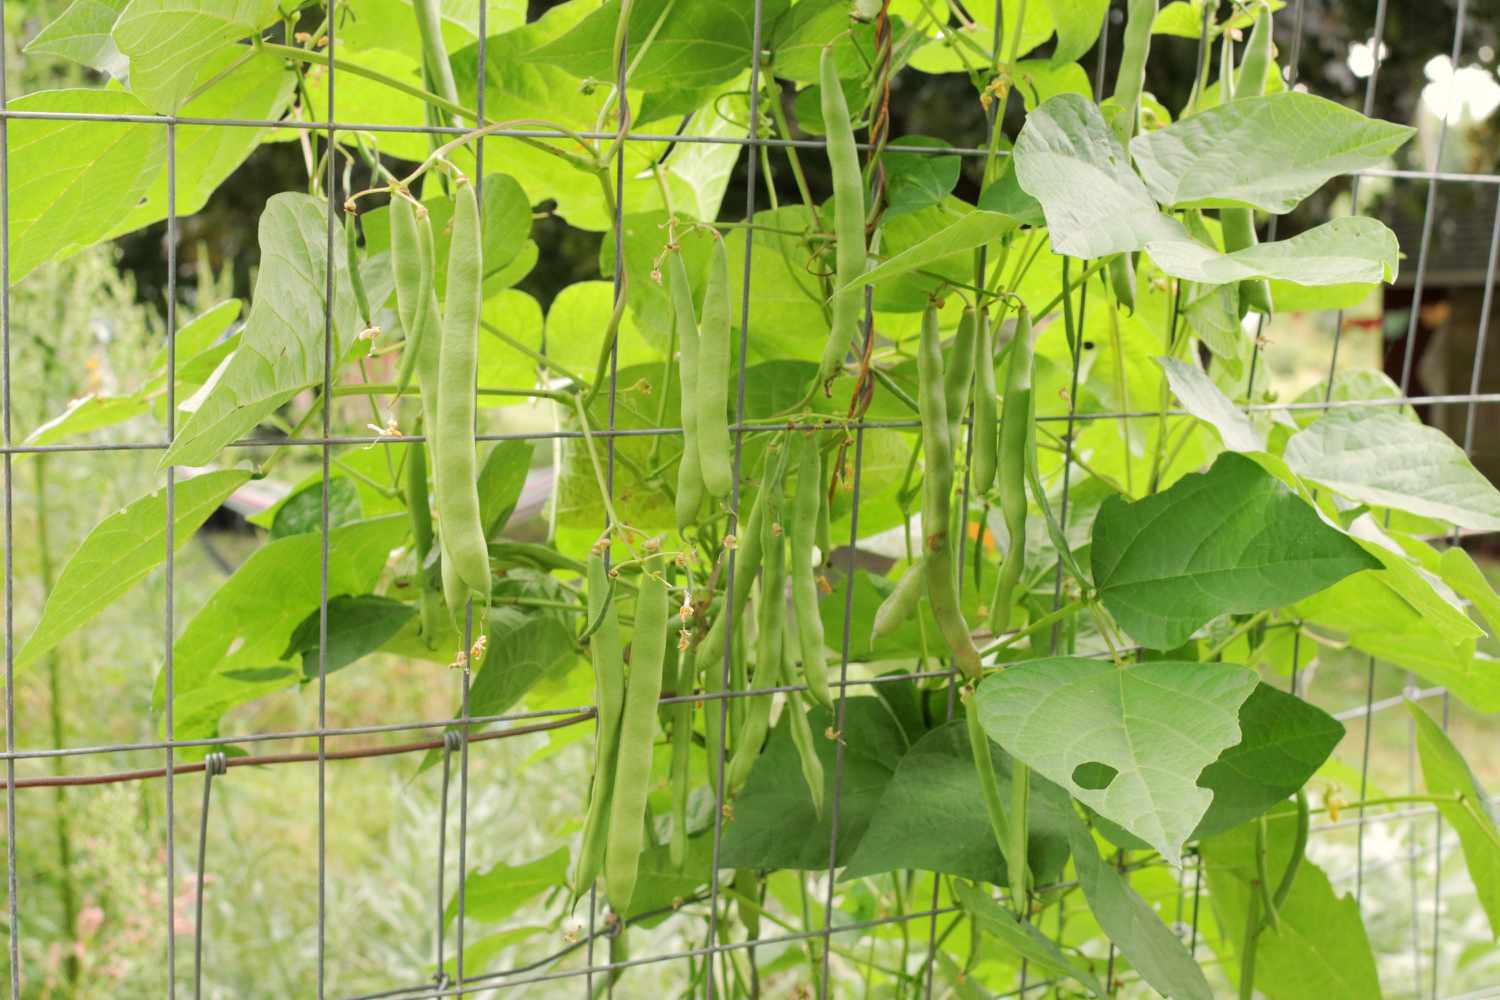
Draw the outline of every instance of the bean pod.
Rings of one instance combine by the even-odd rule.
[[[589,620],[594,629],[589,638],[589,652],[594,673],[597,720],[593,779],[573,887],[575,899],[583,894],[596,878],[604,861],[617,758],[625,679],[621,633],[607,574],[608,543],[602,541],[591,553],[587,569],[587,596]]]
[[[856,282],[866,268],[867,251],[865,240],[865,190],[849,110],[839,77],[832,45],[825,45],[820,54],[819,78],[821,103],[834,196],[835,267],[834,288],[831,303],[831,328],[819,369],[819,381],[826,383],[838,372],[848,351],[858,338],[862,293]]]
[[[1027,515],[1026,481],[1033,407],[1032,393],[1035,335],[1028,311],[1023,304],[1018,314],[1015,335],[1011,348],[1000,430],[1001,441],[998,472],[1000,500],[1008,537],[1006,552],[1002,561],[990,610],[990,628],[997,635],[1008,628],[1015,590],[1024,571]]]
[[[987,310],[980,310],[977,319],[977,328],[974,346],[974,370],[973,439],[971,469],[973,488],[981,496],[992,488],[996,470],[998,442],[997,393],[995,380],[993,334]]]
[[[731,325],[726,252],[721,238],[714,238],[708,280],[705,290],[698,347],[697,375],[695,388],[697,444],[703,484],[711,495],[722,498],[730,493],[733,482],[732,449],[728,427],[728,387],[730,379],[731,344]]]
[[[925,454],[923,523],[927,554],[924,561],[929,602],[954,662],[967,676],[977,680],[980,673],[980,655],[973,642],[960,605],[950,524],[954,471],[953,448],[944,389],[944,376],[937,305],[930,302],[922,318],[918,358],[919,384],[919,405]]]
[[[487,599],[490,588],[489,562],[477,488],[475,442],[475,419],[478,342],[482,294],[482,267],[479,211],[473,185],[460,182],[455,190],[453,232],[449,258],[442,344],[438,373],[436,422],[434,426],[436,496],[445,566],[468,590]]]
[[[907,569],[898,582],[896,587],[880,604],[874,617],[871,636],[872,644],[893,632],[911,619],[916,612],[926,583],[926,571],[923,558],[919,557]]]
[[[653,747],[665,654],[669,607],[664,558],[655,553],[645,560],[638,593],[629,671],[621,719],[614,788],[610,808],[609,833],[605,856],[605,879],[609,899],[616,912],[624,912],[633,895],[643,846]]]
[[[762,546],[762,563],[760,575],[760,592],[757,608],[756,659],[751,685],[752,690],[763,691],[773,687],[782,670],[784,623],[786,615],[786,542],[782,528],[780,482],[772,484],[761,530]],[[739,730],[727,777],[727,786],[731,793],[743,786],[760,751],[769,728],[772,695],[761,694],[750,697],[745,723]]]
[[[696,394],[699,378],[699,333],[690,284],[680,248],[673,248],[668,251],[670,289],[674,310],[674,322],[679,348],[680,414],[683,430],[683,451],[679,464],[675,498],[675,518],[678,531],[684,533],[696,523],[704,492],[697,428]]]
[[[1272,13],[1265,4],[1257,6],[1257,16],[1248,41],[1237,78],[1233,83],[1233,100],[1262,96],[1266,79],[1271,64],[1273,44],[1272,31]],[[1228,206],[1219,211],[1226,253],[1255,246],[1257,242],[1252,209]],[[1263,279],[1246,279],[1239,283],[1238,290],[1241,313],[1252,310],[1268,315],[1273,311],[1269,283]],[[1229,85],[1231,77],[1221,73],[1221,89]]]
[[[436,322],[431,226],[427,210],[405,195],[392,197],[390,208],[391,258],[399,309],[406,338],[397,377],[397,398],[409,386],[418,366],[425,340],[430,339],[429,326]],[[430,421],[426,424],[430,429],[435,424]]]
[[[793,607],[797,617],[803,672],[811,696],[825,706],[832,706],[822,621],[818,610],[819,598],[813,554],[819,503],[821,498],[821,460],[816,439],[809,436],[796,438],[801,451],[789,534]]]

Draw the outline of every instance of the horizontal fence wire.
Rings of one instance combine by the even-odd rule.
[[[6,809],[8,934],[11,1000],[23,997],[19,945],[28,928],[18,882],[17,843],[17,789],[112,784],[165,778],[166,813],[165,876],[167,902],[165,935],[167,996],[175,996],[177,981],[172,905],[177,847],[172,792],[175,776],[249,767],[274,767],[296,763],[316,763],[318,786],[317,833],[318,902],[316,995],[322,1000],[327,992],[328,956],[325,935],[328,918],[326,902],[327,861],[326,768],[330,762],[443,751],[446,758],[459,753],[458,842],[457,976],[452,979],[443,973],[423,984],[394,987],[383,992],[343,996],[339,1000],[379,1000],[383,998],[438,998],[576,979],[591,993],[597,977],[605,977],[612,988],[614,973],[661,963],[701,960],[711,963],[743,949],[819,942],[826,961],[835,938],[902,924],[924,924],[930,929],[929,942],[934,941],[939,918],[959,917],[959,909],[935,905],[920,909],[864,921],[836,923],[833,868],[827,872],[826,925],[820,929],[811,928],[748,941],[721,940],[717,923],[721,894],[716,865],[706,892],[684,903],[686,907],[709,903],[709,933],[703,945],[617,961],[595,961],[593,945],[621,932],[620,921],[596,927],[594,898],[588,900],[589,932],[582,938],[549,954],[505,971],[466,973],[463,967],[465,908],[462,904],[469,819],[469,744],[537,734],[590,723],[597,717],[594,705],[492,715],[470,715],[468,701],[469,673],[466,665],[457,678],[461,707],[457,717],[359,726],[333,726],[328,724],[327,657],[330,468],[332,449],[344,446],[396,445],[424,441],[423,435],[346,435],[333,432],[331,406],[323,408],[321,435],[237,440],[228,449],[304,447],[320,448],[323,492],[321,515],[321,580],[316,727],[304,730],[254,733],[198,739],[177,739],[174,735],[173,702],[174,579],[173,498],[176,486],[190,470],[168,470],[164,482],[167,500],[165,577],[164,670],[166,680],[165,739],[74,747],[19,748],[16,741],[14,647],[15,572],[13,558],[15,535],[14,463],[17,456],[29,454],[73,454],[163,450],[170,446],[175,429],[177,253],[180,225],[175,199],[176,150],[181,128],[200,127],[290,130],[324,138],[331,148],[340,133],[465,135],[467,128],[438,124],[420,126],[340,120],[336,100],[336,78],[352,70],[337,60],[338,36],[332,18],[328,30],[327,63],[328,94],[326,116],[320,120],[269,120],[180,116],[95,114],[82,112],[38,112],[10,109],[6,78],[4,24],[0,17],[0,356],[0,382],[4,392],[0,416],[0,458],[4,471],[5,724]],[[9,122],[29,120],[157,125],[167,129],[167,324],[166,435],[162,441],[32,444],[13,435],[10,248]],[[1438,215],[1436,204],[1438,185],[1500,185],[1500,174],[1458,172],[1440,169],[1443,157],[1436,156],[1432,170],[1374,168],[1357,171],[1353,180],[1356,207],[1358,187],[1363,178],[1428,184],[1411,319],[1406,335],[1401,396],[1388,399],[1297,401],[1249,404],[1241,409],[1254,413],[1323,412],[1342,408],[1400,406],[1468,406],[1468,431],[1463,446],[1472,453],[1476,410],[1500,403],[1500,393],[1480,393],[1480,371],[1495,273],[1495,245],[1492,241],[1471,392],[1414,396],[1408,395],[1417,317],[1423,294],[1431,230]],[[644,144],[727,144],[747,150],[745,218],[756,215],[758,171],[754,151],[761,149],[826,149],[823,139],[777,138],[759,135],[754,127],[744,136],[708,136],[633,130],[622,100],[619,130],[572,133],[539,128],[488,126],[487,138],[571,142],[582,140]],[[17,762],[55,758],[88,758],[135,751],[163,752],[163,767],[96,774],[17,778]],[[956,671],[949,669],[892,673],[873,677],[849,677],[849,613],[846,607],[841,655],[842,675],[834,681],[841,721],[848,690],[898,682],[947,680],[951,709]],[[1141,411],[1079,411],[1076,390],[1070,397],[1068,414],[1040,416],[1039,421],[1067,424],[1063,441],[1065,476],[1074,468],[1075,426],[1092,421],[1146,419],[1188,415],[1184,409]],[[1339,720],[1365,719],[1367,744],[1377,715],[1406,703],[1447,697],[1443,688],[1419,688],[1410,682],[1398,696],[1374,699],[1375,670],[1372,660],[1362,703],[1333,713]],[[334,221],[339,200],[333,157],[328,158],[325,186],[328,199],[328,286],[325,301],[323,398],[334,397],[332,313]],[[632,428],[615,426],[615,405],[619,392],[616,363],[612,358],[608,386],[609,426],[588,433],[606,444],[613,493],[614,443],[620,440],[681,435],[681,427]],[[733,691],[727,690],[669,694],[661,699],[662,706],[690,702],[725,714],[732,699],[806,690],[801,684]],[[225,757],[216,750],[208,761],[180,761],[177,752],[293,740],[315,740],[317,751]],[[1437,812],[1432,806],[1352,816],[1315,824],[1317,833],[1352,827],[1362,833],[1367,826],[1383,823],[1428,821]],[[865,430],[915,430],[918,420],[831,419],[789,425],[807,431],[849,434],[859,441]],[[745,366],[740,364],[736,418],[731,427],[735,442],[736,470],[744,436],[789,429],[788,423],[745,419]],[[329,741],[352,737],[443,729],[443,737],[396,744],[342,749],[329,748]],[[623,295],[621,237],[625,212],[623,156],[615,162],[615,253],[614,295]],[[987,148],[915,146],[917,145],[860,143],[860,150],[976,158],[991,154]],[[1379,76],[1387,0],[1378,0],[1372,39],[1375,66],[1367,78],[1364,100],[1367,115],[1371,110]],[[568,441],[583,438],[583,432],[563,429],[542,432],[477,434],[479,441]],[[740,357],[744,358],[751,305],[750,260],[754,240],[747,241],[740,330]],[[1459,0],[1452,49],[1454,66],[1458,66],[1464,31],[1464,0]],[[724,809],[721,759],[712,763],[721,773],[715,812],[714,838],[716,858]],[[210,832],[207,783],[196,860],[201,865]],[[1024,974],[1019,986],[998,996],[1026,996],[1052,987],[1051,981],[1025,982]],[[1342,311],[1335,323],[1333,355],[1328,366],[1330,388],[1344,327]],[[479,4],[479,63],[485,65],[487,4]],[[1291,6],[1297,29],[1292,52],[1300,51],[1303,27],[1302,0],[1295,0]],[[484,111],[485,94],[481,75],[476,89],[474,120],[489,124]],[[748,0],[754,4],[754,35],[758,51],[764,25],[761,0]],[[1432,996],[1439,996],[1436,965],[1440,928],[1434,925],[1432,943],[1433,967]],[[581,951],[587,952],[587,962],[578,968],[547,968]],[[851,525],[850,545],[842,551],[852,576],[858,531]],[[1455,996],[1451,1000],[1471,1000],[1500,995],[1500,990],[1483,990]],[[862,479],[860,451],[856,444],[852,485],[857,493]],[[1350,878],[1362,882],[1368,867],[1361,852]],[[1102,83],[1103,51],[1111,26],[1107,18],[1095,81]],[[759,89],[752,85],[749,123],[755,126]],[[479,141],[477,153],[480,163],[476,184],[483,184],[484,139]],[[1412,855],[1381,865],[1415,864],[1420,856],[1414,845]],[[1207,895],[1200,884],[1193,889],[1193,913]],[[835,821],[830,846],[830,859],[838,855],[838,827]],[[710,997],[714,996],[717,978],[711,970],[706,981]],[[1367,781],[1370,763],[1367,753],[1361,765],[1361,782]],[[665,910],[635,917],[634,923],[667,915]],[[0,15],[16,7],[15,0],[0,0]],[[930,992],[933,980],[930,946],[926,981]],[[1431,852],[1438,859],[1445,841],[1440,836]],[[739,498],[737,483],[730,509],[737,515]],[[1444,120],[1438,143],[1440,155],[1447,132]],[[203,943],[201,932],[193,944],[200,955]],[[618,82],[623,96],[624,68],[622,61]],[[728,682],[728,653],[726,648],[723,679]],[[1438,864],[1435,886],[1441,891],[1441,868]],[[1500,237],[1500,215],[1497,211],[1495,233]],[[752,79],[760,70],[758,59],[752,67]],[[1045,888],[1060,889],[1072,886],[1072,882]],[[467,623],[466,637],[472,633],[472,619]],[[836,760],[842,762],[842,747],[838,746]],[[1295,673],[1291,682],[1295,693],[1298,684]],[[474,731],[491,725],[505,728]],[[835,793],[833,808],[837,811],[839,796]],[[323,109],[302,109],[309,115]],[[1065,487],[1063,519],[1067,518]],[[827,976],[821,984],[827,996]]]

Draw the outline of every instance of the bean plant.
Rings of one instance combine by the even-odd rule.
[[[1350,648],[1407,670],[1481,713],[1500,709],[1500,600],[1456,537],[1500,528],[1500,493],[1379,374],[1335,377],[1289,407],[1269,386],[1258,334],[1279,311],[1346,308],[1395,278],[1402,252],[1382,222],[1354,214],[1298,231],[1280,218],[1334,178],[1385,166],[1414,133],[1293,87],[1273,39],[1279,1],[1126,4],[1117,76],[1105,80],[1089,56],[1106,25],[1105,0],[1002,0],[997,13],[928,0],[568,0],[527,21],[525,4],[395,0],[277,5],[267,0],[78,0],[29,44],[113,77],[109,87],[31,92],[8,106],[9,164],[9,279],[123,233],[195,212],[261,143],[295,142],[308,184],[264,204],[253,295],[186,313],[136,391],[92,391],[32,430],[31,448],[106,440],[154,413],[169,482],[99,521],[64,566],[14,665],[24,671],[163,564],[229,497],[255,479],[293,479],[299,436],[328,456],[260,520],[264,541],[178,631],[153,699],[168,737],[213,742],[246,703],[396,654],[427,666],[433,684],[462,683],[460,733],[503,727],[508,714],[591,704],[586,809],[543,862],[466,873],[467,920],[480,926],[535,902],[562,928],[596,905],[615,956],[665,920],[726,947],[690,955],[687,995],[987,996],[1042,982],[1057,996],[1379,997],[1382,988],[1358,907],[1305,855],[1311,827],[1342,811],[1428,804],[1455,831],[1490,929],[1500,931],[1500,832],[1490,800],[1436,718],[1410,702],[1425,791],[1345,802],[1327,788],[1344,725],[1301,697],[1297,681],[1325,650]],[[902,76],[965,74],[987,126],[962,159],[944,139],[890,134]],[[538,213],[600,237],[599,273],[542,304],[516,286],[545,261],[531,235]],[[1190,94],[1146,90],[1149,56],[1168,45],[1197,52]],[[525,483],[553,475],[544,540],[521,540],[510,526]],[[513,947],[453,956],[468,977],[505,968]],[[1198,878],[1203,912],[1170,909]],[[527,436],[539,418],[552,423],[540,457]],[[516,780],[486,771],[476,751],[472,782]],[[743,175],[750,211],[725,194]],[[631,966],[608,975],[630,996]]]

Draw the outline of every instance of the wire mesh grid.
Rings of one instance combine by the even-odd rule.
[[[935,880],[930,906],[904,914],[836,923],[839,789],[844,777],[844,744],[836,740],[829,869],[824,873],[823,928],[747,940],[729,940],[720,931],[724,755],[711,763],[719,775],[713,813],[713,873],[705,892],[683,903],[707,903],[707,932],[701,944],[633,958],[600,957],[595,951],[620,931],[590,891],[586,931],[576,939],[523,965],[498,971],[471,972],[463,967],[466,937],[465,879],[471,797],[471,744],[591,723],[596,716],[594,705],[472,716],[469,709],[470,668],[465,663],[458,678],[460,710],[458,715],[360,726],[329,726],[326,649],[328,649],[331,455],[334,448],[353,445],[399,448],[424,440],[420,434],[395,440],[385,435],[335,434],[331,406],[322,408],[321,434],[286,439],[245,439],[230,444],[236,450],[277,444],[316,449],[322,464],[320,585],[316,728],[179,740],[174,734],[174,469],[167,469],[164,578],[167,597],[162,627],[165,695],[163,739],[69,747],[17,748],[14,611],[16,572],[13,563],[16,500],[13,486],[15,458],[28,453],[166,451],[175,435],[177,248],[180,236],[176,197],[178,128],[183,125],[293,130],[321,138],[331,149],[340,131],[460,135],[466,130],[445,125],[411,126],[340,120],[335,86],[339,77],[338,17],[327,20],[326,120],[257,120],[10,110],[4,62],[6,21],[0,18],[0,380],[3,380],[0,457],[5,466],[5,726],[9,989],[12,1000],[35,994],[22,982],[21,941],[27,935],[26,900],[18,887],[18,789],[166,779],[164,850],[166,995],[173,997],[190,987],[179,980],[173,887],[178,880],[175,777],[203,774],[195,866],[199,887],[190,991],[201,996],[204,940],[212,945],[213,928],[202,921],[204,859],[214,842],[210,795],[214,782],[239,767],[315,763],[316,773],[317,981],[304,992],[327,996],[327,973],[331,957],[327,952],[328,764],[349,759],[439,751],[443,765],[433,967],[378,993],[339,994],[341,1000],[497,995],[532,984],[557,983],[562,995],[596,996],[601,984],[616,995],[614,973],[658,963],[697,963],[706,969],[734,951],[802,943],[819,946],[826,997],[835,938],[909,922],[926,933],[925,995],[932,998],[936,946],[957,918],[958,908],[940,906]],[[9,121],[30,118],[161,125],[167,136],[166,435],[159,441],[36,445],[15,441],[12,425]],[[1352,401],[1331,398],[1346,318],[1341,310],[1334,323],[1328,390],[1321,401],[1248,405],[1247,411],[1324,411],[1346,406],[1464,407],[1463,448],[1472,455],[1482,407],[1500,403],[1500,393],[1481,392],[1500,245],[1500,204],[1491,224],[1476,345],[1467,393],[1410,394],[1420,312],[1441,185],[1500,185],[1500,173],[1370,169],[1357,172],[1352,186],[1356,206],[1359,185],[1366,177],[1425,184],[1425,209],[1417,248],[1402,248],[1416,259],[1412,310],[1402,343],[1400,398]],[[1414,996],[1444,997],[1437,955],[1444,929],[1442,925],[1442,821],[1432,806],[1368,815],[1361,806],[1352,817],[1314,826],[1315,833],[1353,828],[1356,838],[1356,862],[1337,882],[1351,882],[1362,901],[1367,877],[1404,863],[1410,875]],[[623,45],[616,83],[619,91],[619,130],[565,134],[543,128],[492,128],[476,143],[475,185],[484,184],[485,144],[516,138],[735,144],[751,155],[745,158],[744,218],[756,216],[759,175],[755,154],[762,148],[824,149],[822,140],[754,135],[760,118],[760,60],[751,60],[748,117],[751,136],[701,136],[632,131]],[[1341,707],[1334,717],[1362,721],[1361,797],[1369,783],[1372,731],[1379,714],[1409,700],[1440,700],[1445,729],[1449,720],[1449,695],[1441,688],[1418,688],[1410,674],[1400,695],[1376,698],[1377,661],[1369,659],[1362,703]],[[949,719],[957,701],[957,672],[951,668],[863,678],[849,675],[853,588],[846,588],[837,689],[836,729],[842,732],[850,690],[899,681],[947,679]],[[162,767],[63,777],[17,778],[17,762],[50,758],[93,758],[122,752],[162,753]],[[327,260],[325,270],[322,398],[331,398],[333,363],[334,256],[339,181],[333,156],[326,156]],[[1160,418],[1163,410],[1077,412],[1078,356],[1075,354],[1067,416],[1041,416],[1065,424],[1061,521],[1066,525],[1076,429],[1082,421]],[[1437,824],[1432,848],[1418,851],[1414,835],[1407,857],[1366,863],[1366,831],[1385,824]],[[852,575],[858,542],[865,431],[918,427],[918,421],[858,419],[844,426],[853,430],[852,514],[845,556]],[[806,689],[802,684],[732,691],[728,629],[722,661],[722,689],[663,697],[662,704],[696,703],[718,714],[723,727],[731,699]],[[608,373],[609,425],[591,434],[604,442],[609,495],[614,489],[615,445],[620,438],[680,435],[680,427],[625,428],[616,426],[618,347]],[[736,474],[729,504],[733,519],[740,508],[740,469],[745,435],[785,425],[746,420],[746,365],[736,365],[735,420],[731,424]],[[1179,876],[1178,917],[1196,955],[1202,946],[1197,929],[1204,896],[1201,864],[1190,861]],[[615,157],[613,295],[624,295],[623,229],[626,207],[624,157]],[[1371,114],[1380,77],[1388,0],[1378,0],[1369,43],[1373,59],[1362,96],[1364,114]],[[737,357],[746,358],[751,310],[753,240],[746,240]],[[443,880],[450,850],[457,854],[454,950],[446,952]],[[438,738],[375,747],[329,747],[354,736],[440,731]],[[227,757],[221,748],[312,739],[317,750]],[[1430,939],[1420,940],[1418,873],[1429,862],[1433,873]],[[1293,86],[1305,33],[1302,0],[1290,0],[1293,26],[1288,86]],[[580,439],[583,430],[477,435],[479,441]],[[1457,67],[1464,48],[1467,0],[1458,0],[1449,59]],[[1043,996],[1052,981],[1029,976],[1023,962],[1019,983],[1001,996]],[[1122,19],[1106,17],[1093,72],[1097,100],[1111,32]],[[451,779],[456,762],[457,845],[446,844]],[[753,52],[763,51],[763,0],[745,0],[753,5]],[[478,4],[478,66],[485,67],[488,4]],[[484,73],[479,72],[474,97],[478,121],[486,123]],[[719,976],[699,971],[705,996],[719,995]],[[1500,996],[1500,987],[1450,995],[1450,1000]],[[984,147],[943,147],[942,153],[982,158]],[[901,146],[898,142],[880,148],[927,156],[930,146]],[[873,337],[873,308],[868,287],[863,335]],[[177,752],[209,750],[206,759],[179,763]],[[464,648],[473,645],[472,606],[464,628]],[[1053,610],[1062,604],[1062,568],[1058,567]],[[1440,154],[1449,138],[1445,115],[1436,140]],[[733,589],[734,556],[728,555],[726,589]],[[1262,347],[1257,343],[1250,376],[1252,387]],[[0,14],[15,6],[15,0],[0,0]],[[967,488],[961,496],[966,519],[970,501]],[[1078,310],[1088,309],[1086,281]],[[1301,690],[1294,665],[1291,689]],[[1000,127],[992,110],[988,128]],[[660,910],[635,919],[662,917]]]

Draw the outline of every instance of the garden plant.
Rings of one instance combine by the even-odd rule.
[[[1336,178],[1387,165],[1414,133],[1292,86],[1274,36],[1281,0],[1117,4],[1118,73],[1082,65],[1107,30],[1108,0],[1005,0],[993,11],[934,0],[569,0],[528,18],[524,2],[76,0],[29,45],[109,75],[108,87],[36,91],[7,102],[8,281],[120,235],[195,212],[261,144],[298,143],[307,186],[264,203],[253,295],[169,313],[169,338],[133,388],[83,394],[23,437],[27,448],[61,450],[154,422],[160,485],[98,521],[58,570],[39,618],[8,656],[19,675],[163,567],[229,498],[260,480],[301,480],[260,517],[259,545],[176,630],[154,676],[154,718],[178,765],[256,751],[234,739],[237,710],[298,686],[329,699],[331,677],[394,655],[420,664],[417,682],[457,691],[449,748],[539,717],[587,729],[586,805],[537,862],[463,873],[444,918],[460,928],[437,994],[506,966],[517,943],[495,927],[539,900],[557,928],[598,920],[594,986],[631,997],[664,927],[681,936],[687,996],[1102,996],[1374,998],[1383,992],[1361,910],[1306,853],[1311,827],[1345,813],[1432,806],[1456,837],[1489,931],[1500,931],[1500,834],[1494,805],[1428,704],[1408,703],[1424,786],[1408,794],[1340,798],[1319,782],[1346,730],[1296,683],[1325,650],[1352,650],[1400,667],[1481,714],[1500,710],[1500,598],[1458,538],[1500,529],[1500,495],[1457,444],[1404,405],[1408,387],[1376,373],[1339,374],[1292,401],[1270,388],[1258,332],[1279,311],[1345,309],[1396,278],[1404,252],[1382,221],[1352,213],[1291,234],[1279,219]],[[971,148],[890,129],[904,77],[964,73],[989,125]],[[544,310],[516,284],[548,263],[532,233],[541,214],[601,237],[597,276],[565,287]],[[1196,54],[1190,93],[1149,93],[1146,67],[1162,45]],[[554,475],[541,535],[508,530],[536,470]],[[411,769],[424,782],[450,757],[434,750]],[[533,972],[582,974],[574,951]],[[468,764],[470,786],[498,778]]]

